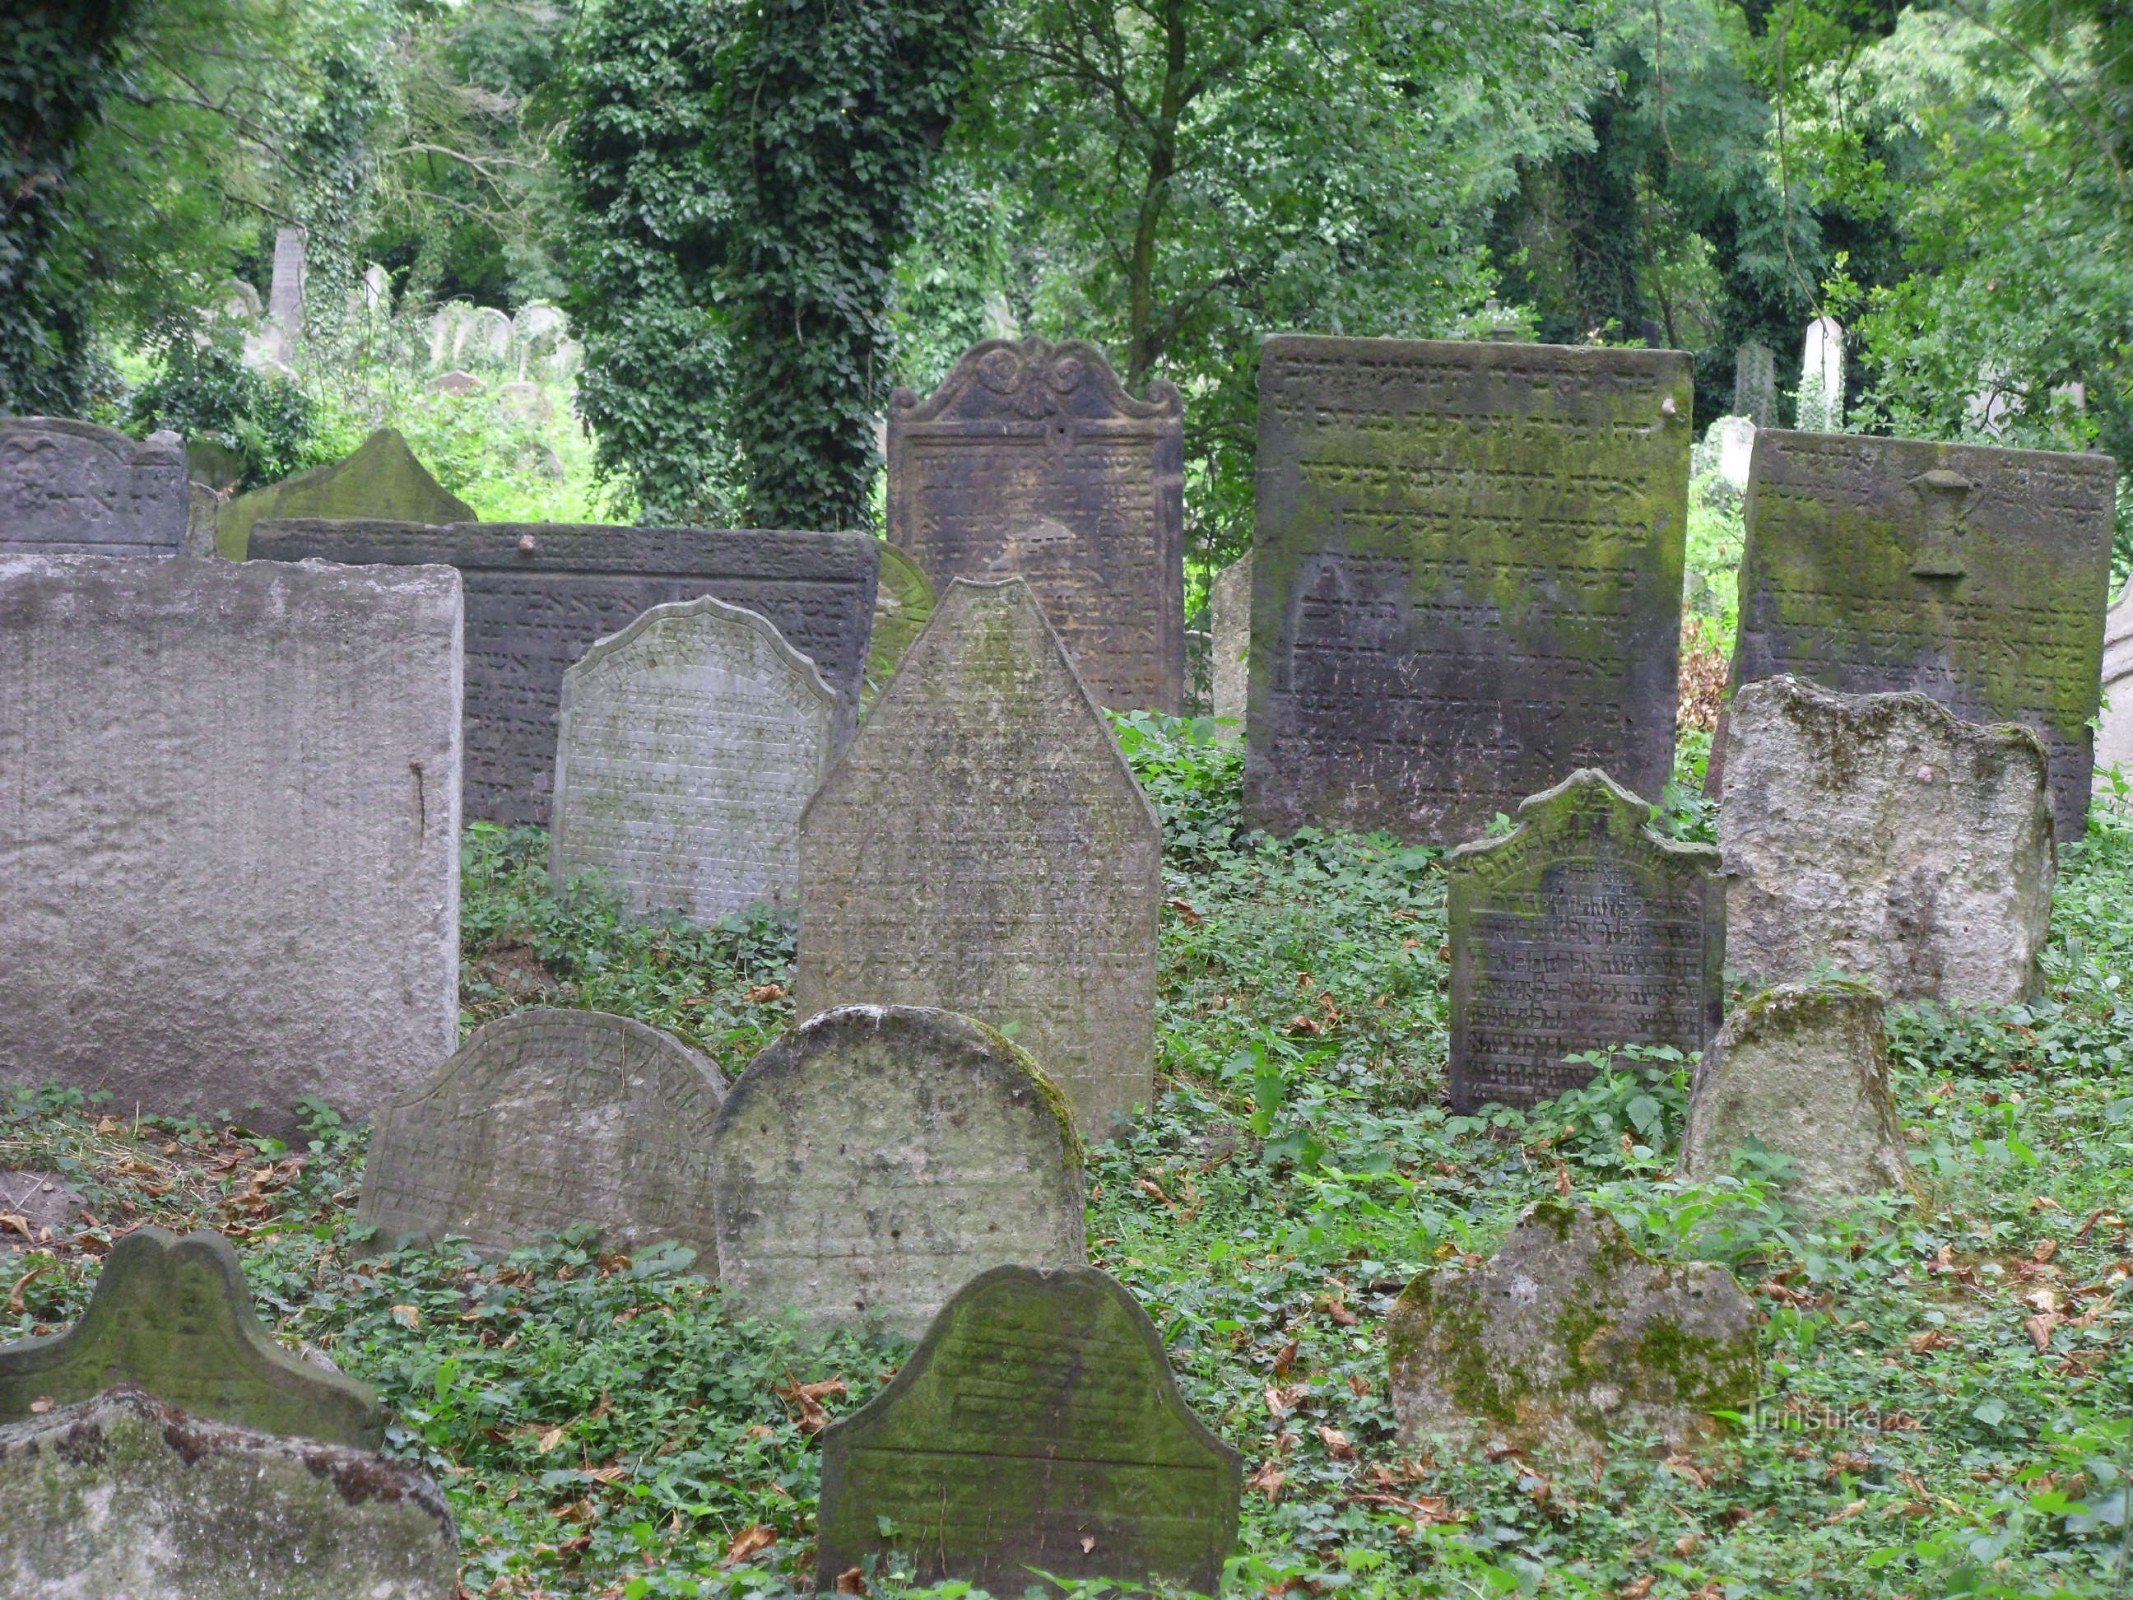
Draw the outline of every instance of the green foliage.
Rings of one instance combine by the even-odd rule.
[[[128,429],[140,435],[161,429],[176,431],[188,440],[217,443],[242,458],[245,470],[235,486],[242,491],[276,481],[314,464],[315,406],[298,383],[265,376],[245,365],[228,340],[199,344],[181,336],[165,344],[156,373],[129,397]]]

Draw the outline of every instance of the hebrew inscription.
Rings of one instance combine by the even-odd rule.
[[[1690,437],[1690,360],[1681,352],[1284,336],[1268,339],[1261,358],[1257,520],[1251,607],[1246,803],[1249,821],[1284,834],[1306,825],[1388,830],[1414,842],[1456,842],[1579,767],[1600,767],[1639,792],[1657,793],[1672,763]]]
[[[1175,387],[1158,380],[1144,402],[1127,395],[1095,345],[989,340],[970,349],[931,397],[897,389],[888,412],[888,528],[891,542],[917,560],[937,586],[956,579],[1026,578],[1100,706],[1181,711],[1183,691],[1182,403]]]
[[[190,520],[190,497],[184,443],[173,433],[159,433],[141,444],[114,430],[83,422],[39,417],[0,417],[0,553],[87,554],[110,556],[173,556],[185,551]]]
[[[2116,465],[2107,457],[1765,430],[1755,440],[1748,493],[1734,687],[1787,673],[1841,693],[1919,691],[1973,722],[2019,721],[2035,729],[2048,746],[2058,838],[2077,839],[2085,828],[2112,535]]]

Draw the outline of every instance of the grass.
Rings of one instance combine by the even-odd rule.
[[[1197,725],[1135,715],[1119,732],[1167,826],[1157,1103],[1129,1137],[1091,1152],[1090,1255],[1139,1295],[1162,1331],[1188,1398],[1247,1458],[1244,1534],[1229,1594],[1745,1597],[2129,1594],[2128,1476],[2133,1470],[2133,963],[2133,820],[2113,811],[2063,856],[2045,998],[2027,1007],[1895,1012],[1896,1096],[1928,1200],[1809,1224],[1774,1201],[1765,1171],[1692,1187],[1670,1178],[1690,1065],[1668,1051],[1621,1052],[1589,1088],[1530,1112],[1455,1116],[1443,1108],[1447,1012],[1439,853],[1374,838],[1308,832],[1278,844],[1240,832],[1238,756]],[[679,1248],[616,1255],[570,1236],[486,1265],[448,1247],[365,1262],[352,1216],[364,1135],[316,1106],[308,1148],[292,1151],[223,1126],[119,1122],[73,1093],[16,1091],[0,1113],[0,1166],[59,1169],[85,1194],[97,1224],[76,1245],[24,1252],[0,1276],[0,1334],[60,1325],[80,1310],[107,1241],[132,1222],[219,1226],[237,1236],[263,1315],[381,1388],[398,1415],[389,1447],[438,1473],[460,1518],[472,1596],[777,1596],[809,1574],[820,1421],[865,1403],[908,1347],[847,1333],[818,1344],[730,1316]],[[1730,1265],[1765,1312],[1763,1396],[1729,1442],[1690,1461],[1623,1439],[1596,1470],[1400,1444],[1386,1394],[1382,1319],[1405,1280],[1429,1262],[1493,1247],[1526,1202],[1565,1191],[1611,1208],[1646,1249]],[[630,922],[593,896],[549,892],[539,833],[473,828],[466,845],[463,1002],[469,1025],[530,1002],[601,1006],[684,1032],[733,1074],[790,1019],[788,929],[741,918],[707,929]],[[1685,767],[1662,820],[1682,835],[1708,835],[1710,813]]]

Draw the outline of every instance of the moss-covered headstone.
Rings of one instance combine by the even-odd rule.
[[[1010,1596],[1039,1583],[1038,1570],[1067,1579],[1158,1580],[1212,1594],[1236,1540],[1241,1486],[1240,1456],[1202,1424],[1180,1398],[1156,1329],[1129,1292],[1106,1274],[1084,1267],[1047,1272],[1003,1265],[972,1280],[945,1307],[894,1381],[861,1411],[832,1425],[824,1435],[817,1586],[826,1592],[868,1556],[908,1553],[922,1582],[958,1579]]]
[[[1656,1433],[1677,1450],[1714,1436],[1720,1427],[1713,1412],[1747,1412],[1757,1399],[1760,1372],[1754,1316],[1749,1300],[1725,1268],[1707,1263],[1659,1264],[1635,1249],[1611,1215],[1550,1200],[1530,1207],[1494,1257],[1479,1265],[1450,1263],[1424,1271],[1404,1290],[1387,1324],[1392,1402],[1406,1437],[1441,1435],[1582,1457],[1604,1449],[1610,1433]]]
[[[881,692],[933,614],[937,600],[932,583],[916,562],[892,545],[884,544],[866,670],[865,695],[869,702]]]
[[[65,1406],[129,1382],[189,1412],[265,1432],[292,1435],[374,1451],[382,1444],[385,1415],[369,1387],[281,1349],[258,1321],[233,1246],[219,1234],[203,1231],[181,1237],[147,1226],[123,1237],[111,1249],[89,1306],[75,1324],[61,1333],[0,1345],[0,1423],[28,1417],[39,1399]]]
[[[850,1003],[937,1006],[1006,1029],[1066,1091],[1084,1137],[1107,1138],[1152,1091],[1157,914],[1161,896],[1160,827],[1106,723],[1024,580],[987,585],[957,580],[801,820],[801,910],[795,985],[800,1015]]]
[[[1033,338],[1019,343],[991,339],[968,350],[933,395],[897,389],[887,416],[889,541],[916,560],[937,586],[956,579],[1026,579],[1100,705],[1115,709],[1183,710],[1182,403],[1176,387],[1158,379],[1144,401],[1127,395],[1097,347],[1078,341],[1055,345]]]
[[[1636,793],[1659,793],[1673,756],[1692,403],[1691,359],[1682,352],[1276,335],[1262,351],[1245,802],[1249,821],[1283,834],[1307,825],[1389,830],[1410,841],[1455,843],[1582,766],[1603,768]]]
[[[1593,1069],[1568,1063],[1565,1056],[1626,1044],[1671,1044],[1685,1051],[1701,1050],[1718,1026],[1723,1008],[1724,890],[1716,848],[1668,840],[1649,826],[1651,807],[1598,772],[1586,770],[1521,803],[1512,833],[1463,845],[1445,858],[1452,978],[1450,1064],[1452,1104],[1466,1112],[1490,1101],[1526,1106],[1583,1084]]]
[[[770,1317],[792,1312],[814,1325],[873,1324],[916,1338],[957,1288],[980,1271],[1006,1262],[1052,1268],[1084,1260],[1083,1157],[1064,1098],[1029,1055],[994,1031],[954,1013],[919,1007],[844,1006],[812,1018],[766,1049],[735,1083],[708,1141],[723,1294],[750,1313]]]
[[[220,554],[227,559],[245,560],[252,528],[259,521],[272,518],[383,518],[429,524],[476,521],[473,510],[437,482],[394,428],[379,428],[349,456],[236,497],[223,504],[218,515],[216,543]]]
[[[2110,458],[1882,438],[1762,430],[1755,438],[1747,500],[1734,687],[1787,673],[1844,693],[1919,691],[1974,722],[2023,722],[2041,734],[2050,753],[2058,833],[2062,841],[2080,837],[2086,814],[2113,524],[2115,466]]]

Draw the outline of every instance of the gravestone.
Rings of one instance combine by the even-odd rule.
[[[1734,388],[1731,413],[1749,419],[1757,429],[1774,427],[1778,422],[1775,354],[1769,347],[1751,340],[1737,348]]]
[[[880,693],[933,614],[936,603],[934,588],[921,567],[893,545],[883,544],[880,553],[881,566],[866,673],[866,695],[869,701]]]
[[[430,380],[428,387],[432,392],[461,397],[480,392],[484,386],[479,378],[463,370],[455,369],[443,373]]]
[[[2085,827],[2113,519],[2115,464],[2107,457],[1764,430],[1757,434],[1747,501],[1734,686],[1787,673],[1847,694],[1918,690],[1973,722],[2021,721],[2038,730],[2050,750],[2060,840],[2078,839]]]
[[[1096,346],[1076,341],[1053,345],[1036,340],[988,340],[968,350],[940,387],[924,399],[901,387],[892,398],[887,419],[888,539],[916,560],[938,587],[954,579],[1024,578],[1031,587],[1099,705],[1113,709],[1146,708],[1175,713],[1183,709],[1182,404],[1176,388],[1158,379],[1144,401],[1127,395]]]
[[[426,1077],[457,1040],[461,593],[450,569],[339,569],[199,560],[0,557],[0,929],[8,1024],[0,1033],[0,1080],[110,1090],[113,1113],[217,1114],[259,1104],[244,1120],[261,1132],[296,1137],[298,1100],[316,1094],[350,1116],[365,1116]]]
[[[370,1387],[283,1350],[259,1322],[234,1249],[224,1236],[206,1231],[179,1236],[144,1225],[113,1243],[88,1307],[66,1331],[0,1345],[0,1424],[31,1417],[39,1401],[68,1406],[124,1382],[198,1415],[273,1434],[292,1435],[374,1452],[382,1446],[386,1417]]]
[[[853,742],[810,803],[801,823],[801,916],[794,987],[801,1016],[846,1003],[938,1006],[1007,1028],[1066,1092],[1084,1136],[1106,1138],[1152,1093],[1157,916],[1161,893],[1160,828],[1110,732],[1023,579],[984,585],[957,579]]]
[[[816,671],[763,617],[708,596],[652,607],[621,632],[597,643],[563,675],[550,846],[552,872],[559,885],[583,872],[598,872],[641,914],[673,910],[706,924],[759,903],[791,909],[798,895],[798,821],[833,756],[837,699]]]
[[[727,1085],[715,1065],[671,1036],[634,1020],[597,1011],[531,1008],[491,1021],[475,1032],[425,1086],[378,1113],[357,1218],[376,1226],[381,1244],[464,1235],[479,1250],[502,1253],[579,1223],[597,1224],[606,1247],[629,1252],[664,1239],[695,1248],[709,1271],[715,1251],[709,1140]]]
[[[203,1418],[131,1387],[0,1427],[0,1592],[16,1600],[452,1600],[461,1592],[458,1534],[447,1501],[429,1475],[411,1464],[348,1446],[272,1435]]]
[[[184,554],[209,558],[216,557],[217,521],[222,501],[214,490],[199,481],[189,481],[188,486],[188,517]]]
[[[540,302],[529,302],[519,308],[512,318],[514,334],[521,347],[530,355],[549,349],[568,332],[568,318],[558,307]]]
[[[512,420],[536,426],[550,421],[554,415],[553,406],[538,383],[524,380],[503,382],[496,391],[496,400],[499,410]]]
[[[1250,552],[1215,575],[1210,587],[1211,715],[1234,722],[1234,727],[1220,730],[1220,737],[1230,740],[1243,738],[1247,706],[1253,556]]]
[[[553,351],[542,360],[540,370],[544,376],[554,381],[567,381],[575,377],[583,368],[586,350],[581,342],[569,337],[558,339]]]
[[[1755,1313],[1726,1268],[1705,1262],[1663,1264],[1638,1253],[1612,1215],[1551,1200],[1530,1206],[1494,1257],[1476,1266],[1455,1259],[1425,1270],[1405,1288],[1386,1323],[1392,1403],[1407,1442],[1434,1435],[1524,1452],[1590,1459],[1605,1452],[1610,1432],[1656,1432],[1677,1452],[1717,1437],[1716,1411],[1748,1412],[1757,1400],[1760,1376]]]
[[[509,359],[514,329],[510,317],[494,307],[474,307],[460,317],[454,329],[453,358],[474,365],[500,366]]]
[[[1747,684],[1731,705],[1719,840],[1728,877],[1727,964],[1757,986],[1805,980],[1829,971],[1868,982],[1893,1000],[2018,1002],[2037,992],[2056,866],[2044,747],[2025,726],[1968,724],[1922,694],[1840,696],[1788,676]]]
[[[2133,582],[2107,614],[2102,674],[2102,697],[2104,704],[2095,743],[2095,765],[2106,772],[2116,768],[2124,779],[2133,783]],[[2097,779],[2098,789],[2109,787],[2107,778]]]
[[[392,290],[390,272],[380,264],[371,262],[366,268],[360,280],[363,312],[374,317],[388,317],[392,310]]]
[[[433,314],[429,323],[429,359],[431,367],[444,367],[453,360],[460,324],[473,308],[465,302],[454,301],[446,304]]]
[[[1833,318],[1821,317],[1811,322],[1804,341],[1802,371],[1796,403],[1797,427],[1800,432],[1834,433],[1842,430],[1845,399],[1844,337],[1842,327]]]
[[[1686,1052],[1702,1050],[1719,1027],[1724,1003],[1725,890],[1716,848],[1670,840],[1648,825],[1653,808],[1596,771],[1580,770],[1552,789],[1523,801],[1511,833],[1462,845],[1444,858],[1451,958],[1451,1100],[1456,1111],[1470,1112],[1489,1102],[1525,1107],[1583,1085],[1594,1069],[1565,1061],[1567,1055],[1629,1044],[1672,1045]]]
[[[915,1563],[919,1583],[958,1579],[1003,1595],[1020,1595],[1046,1572],[1064,1580],[1157,1581],[1212,1595],[1236,1542],[1243,1471],[1238,1453],[1200,1422],[1179,1394],[1157,1330],[1129,1292],[1102,1272],[1082,1266],[1047,1272],[1005,1264],[973,1279],[946,1305],[894,1380],[862,1409],[824,1431],[817,1588],[827,1593],[866,1559],[901,1551]]]
[[[278,336],[273,354],[282,362],[290,360],[301,341],[305,326],[307,274],[306,254],[307,234],[303,227],[283,227],[276,234],[267,310]]]
[[[1261,367],[1245,803],[1249,823],[1284,835],[1304,826],[1390,831],[1412,842],[1456,843],[1579,767],[1601,767],[1638,793],[1658,793],[1672,766],[1690,438],[1690,358],[1682,352],[1278,335],[1265,341]]]
[[[299,518],[383,518],[433,524],[475,521],[473,509],[439,485],[395,429],[379,428],[350,456],[233,498],[222,506],[217,518],[217,551],[229,560],[246,560],[252,527],[261,520]]]
[[[174,433],[157,433],[143,444],[95,424],[42,417],[0,417],[0,555],[21,553],[126,556],[176,555],[185,548],[190,516],[187,459],[183,442]]]
[[[727,531],[566,524],[461,523],[432,528],[403,522],[307,520],[258,524],[251,539],[253,557],[287,561],[311,558],[354,563],[442,563],[458,568],[466,585],[466,808],[468,817],[513,824],[547,824],[555,769],[556,725],[563,675],[599,638],[621,631],[651,606],[712,596],[763,615],[792,647],[810,659],[839,698],[838,737],[844,741],[855,717],[876,589],[880,542],[862,533]]]
[[[1794,1208],[1816,1213],[1849,1199],[1911,1188],[1904,1136],[1890,1093],[1881,996],[1867,985],[1825,981],[1783,985],[1761,992],[1734,1010],[1697,1068],[1677,1167],[1682,1178],[1702,1182],[1731,1173],[1734,1153],[1753,1142],[1796,1163],[1781,1192]]]
[[[1076,1265],[1084,1259],[1082,1154],[1063,1096],[1028,1054],[991,1029],[950,1012],[918,1007],[844,1006],[813,1017],[758,1055],[727,1096],[709,1143],[722,1296],[750,1315],[795,1314],[812,1325],[868,1324],[916,1338],[956,1290],[977,1273],[1006,1262],[1041,1267]]]
[[[1723,481],[1736,490],[1745,491],[1749,478],[1756,427],[1747,417],[1729,417],[1718,418],[1707,432],[1707,443],[1713,447],[1713,467]]]

